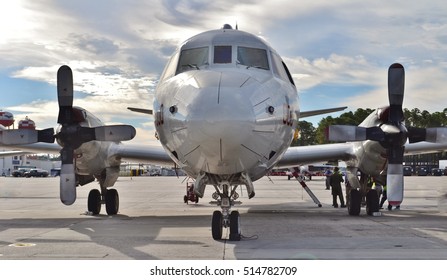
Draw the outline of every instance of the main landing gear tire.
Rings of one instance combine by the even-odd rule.
[[[370,189],[372,190],[369,190],[366,196],[366,209],[367,215],[373,215],[374,212],[379,212],[379,199],[378,194],[376,190]]]
[[[361,196],[359,191],[355,189],[351,189],[349,199],[350,199],[348,207],[348,211],[349,215],[353,216],[357,216],[360,215],[361,205]]]
[[[241,239],[240,220],[240,215],[238,211],[232,211],[230,215],[230,233],[229,240],[232,241],[240,241]]]
[[[108,215],[115,215],[118,213],[119,207],[119,197],[118,193],[116,189],[108,189],[105,196],[106,207],[106,211]]]
[[[88,198],[88,211],[92,213],[93,215],[97,215],[100,213],[101,209],[101,196],[100,191],[96,189],[92,189],[89,193]]]
[[[223,213],[217,210],[213,212],[212,221],[212,236],[214,240],[221,240],[222,236],[223,228]]]

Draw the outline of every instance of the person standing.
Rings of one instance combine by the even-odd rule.
[[[326,177],[326,190],[329,190],[330,188],[330,177],[332,174],[331,170],[329,169],[331,168],[327,168],[324,173],[324,174]]]
[[[339,168],[335,166],[333,174],[330,177],[330,185],[332,189],[333,203],[334,208],[338,208],[337,197],[338,195],[340,202],[342,208],[346,207],[344,200],[343,195],[341,184],[343,182],[344,182],[342,174],[339,172]]]

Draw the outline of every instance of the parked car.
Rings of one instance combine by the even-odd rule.
[[[11,174],[13,177],[24,177],[24,175],[28,170],[29,172],[29,169],[21,168],[18,169],[13,171]]]
[[[431,172],[431,175],[434,176],[442,176],[443,174],[443,170],[438,168],[433,168]]]
[[[412,176],[413,170],[411,166],[404,166],[403,169],[403,175],[406,176]]]
[[[427,176],[429,173],[428,168],[425,166],[420,166],[416,167],[416,175],[419,176]]]
[[[27,172],[25,172],[24,176],[28,178],[31,177],[48,177],[49,173],[47,170],[39,169],[32,169]]]

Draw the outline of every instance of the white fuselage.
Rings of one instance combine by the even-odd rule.
[[[155,124],[161,143],[176,163],[194,178],[201,174],[209,177],[209,181],[214,184],[224,180],[237,184],[238,174],[245,173],[254,181],[265,175],[275,164],[290,145],[299,115],[298,96],[296,89],[284,64],[274,50],[258,37],[236,30],[221,29],[202,33],[185,42],[175,53],[166,67],[156,91],[154,104]]]

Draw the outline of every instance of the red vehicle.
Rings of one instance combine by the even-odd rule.
[[[184,197],[184,203],[188,204],[189,201],[197,203],[199,202],[199,198],[194,192],[194,183],[190,182],[192,183],[187,183],[186,190],[186,194]]]

